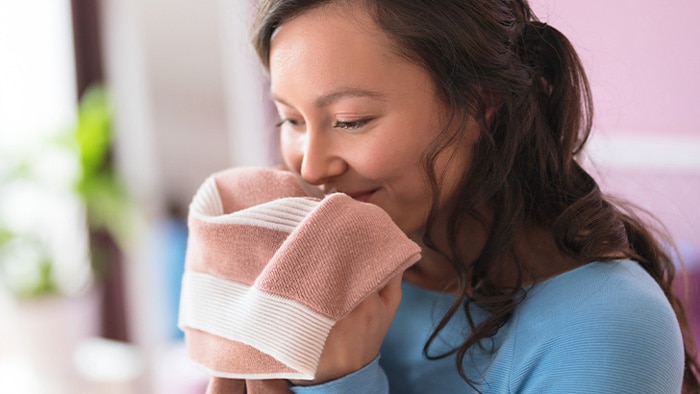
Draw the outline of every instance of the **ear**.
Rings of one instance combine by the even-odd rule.
[[[487,127],[491,126],[493,122],[493,120],[497,111],[500,107],[500,105],[497,107],[494,105],[487,107],[485,111],[484,112],[484,120]]]
[[[502,100],[501,96],[493,92],[489,92],[483,95],[483,102],[482,106],[483,110],[483,119],[486,127],[491,127],[496,114],[500,109],[502,105]]]
[[[491,128],[495,118],[502,105],[500,97],[494,94],[484,94],[481,98],[481,102],[480,106],[470,117],[468,128],[468,139],[471,144],[475,144],[480,137],[481,133]]]

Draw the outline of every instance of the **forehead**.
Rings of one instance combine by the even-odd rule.
[[[343,78],[347,84],[352,84],[354,79],[370,80],[386,78],[392,69],[408,61],[395,54],[394,46],[386,35],[377,25],[373,18],[364,6],[354,5],[342,2],[324,5],[305,12],[287,21],[280,26],[271,40],[270,61],[270,73],[273,92],[283,87],[290,78],[313,75],[314,86],[335,78]]]
[[[270,46],[272,51],[280,40],[280,36],[288,37],[292,35],[315,36],[314,32],[319,33],[330,42],[343,43],[359,42],[366,38],[377,44],[386,45],[386,50],[390,51],[389,40],[379,27],[366,6],[360,1],[353,2],[333,2],[314,7],[283,22],[276,30],[272,36]],[[334,40],[342,38],[346,40]]]

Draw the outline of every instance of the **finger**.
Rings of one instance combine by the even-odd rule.
[[[290,394],[292,393],[287,382],[288,381],[276,379],[274,380],[250,380],[246,381],[246,394]]]
[[[234,379],[221,378],[217,377],[212,377],[209,382],[206,392],[206,394],[242,394],[246,392],[246,385],[244,380]]]

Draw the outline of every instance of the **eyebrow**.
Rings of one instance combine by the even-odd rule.
[[[384,101],[385,99],[385,95],[377,91],[358,88],[342,88],[321,96],[315,100],[314,105],[319,108],[326,107],[344,98],[357,98],[366,97]],[[276,101],[291,107],[291,105],[281,98],[272,93],[272,99]]]

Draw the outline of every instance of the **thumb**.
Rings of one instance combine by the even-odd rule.
[[[402,290],[401,286],[403,274],[403,271],[391,279],[383,288],[378,291],[379,296],[384,302],[388,311],[389,311],[393,314],[397,310],[401,300],[402,296]]]

